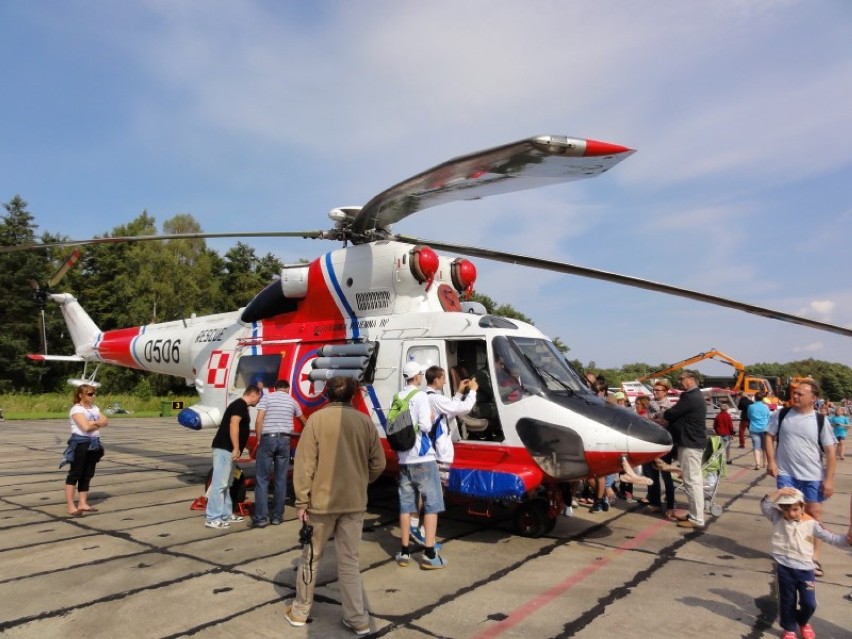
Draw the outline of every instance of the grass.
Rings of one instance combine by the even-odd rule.
[[[0,394],[0,409],[7,420],[25,420],[52,419],[66,417],[73,403],[72,393],[22,394]],[[132,414],[112,414],[109,418],[136,417],[151,417],[160,416],[161,402],[166,402],[183,401],[185,406],[190,406],[198,401],[197,395],[158,397],[144,399],[128,394],[115,394],[105,393],[97,396],[95,404],[103,411],[117,404]],[[176,415],[178,410],[170,410],[170,415]]]

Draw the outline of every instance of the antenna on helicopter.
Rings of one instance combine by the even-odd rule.
[[[42,290],[36,280],[31,279],[28,281],[32,291],[32,297],[39,310],[39,332],[40,342],[39,351],[43,354],[47,354],[46,328],[45,317],[45,304],[47,297],[46,291]]]

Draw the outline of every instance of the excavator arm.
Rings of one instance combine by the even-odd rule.
[[[643,382],[650,379],[659,377],[673,371],[681,369],[701,361],[709,359],[714,359],[730,365],[737,371],[737,379],[735,389],[741,389],[745,375],[744,365],[738,361],[714,348],[681,361],[659,370],[653,372],[639,378],[638,381]]]

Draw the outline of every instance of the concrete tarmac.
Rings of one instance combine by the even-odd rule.
[[[6,421],[0,457],[0,635],[11,638],[188,637],[354,637],[343,627],[332,547],[318,574],[317,599],[308,625],[293,629],[283,616],[284,602],[293,596],[300,550],[293,508],[288,504],[283,525],[254,530],[240,523],[223,532],[204,528],[204,514],[189,507],[203,493],[213,431],[189,432],[169,419],[116,419],[103,431],[106,454],[93,481],[89,502],[99,510],[80,517],[67,517],[63,494],[65,472],[57,469],[68,435],[67,420]],[[616,637],[739,637],[751,639],[780,636],[771,589],[770,524],[760,515],[758,500],[774,486],[771,480],[752,468],[751,450],[733,449],[734,461],[714,498],[725,510],[702,533],[686,532],[661,518],[643,513],[639,504],[616,503],[606,514],[577,509],[573,517],[561,517],[552,533],[534,540],[513,535],[507,513],[487,521],[456,505],[440,518],[439,535],[449,567],[441,571],[421,571],[415,561],[403,569],[391,559],[399,544],[395,488],[390,480],[373,488],[361,548],[362,574],[376,637],[410,639]],[[844,598],[852,589],[852,553],[828,546],[821,557],[827,574],[817,582],[819,608],[812,622],[819,639],[852,637],[852,602]],[[825,526],[840,534],[848,528],[852,461],[838,462],[837,495],[826,503]]]

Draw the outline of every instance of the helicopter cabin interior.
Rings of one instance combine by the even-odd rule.
[[[454,396],[460,386],[462,380],[472,378],[478,383],[477,399],[469,415],[451,420],[452,436],[455,441],[502,442],[504,437],[496,401],[497,397],[505,405],[519,400],[531,381],[519,375],[515,366],[515,356],[504,340],[498,338],[493,341],[494,354],[493,361],[489,366],[487,345],[485,339],[427,340],[405,344],[404,361],[415,360],[426,366],[437,364],[446,369],[449,388],[444,389]],[[237,365],[232,378],[233,392],[240,392],[248,386],[262,382],[266,388],[273,388],[278,378],[282,363],[282,354],[244,354],[237,358]],[[375,354],[369,362],[364,362],[364,375],[358,381],[364,385],[374,383]],[[492,369],[496,378],[496,386],[492,379]]]

